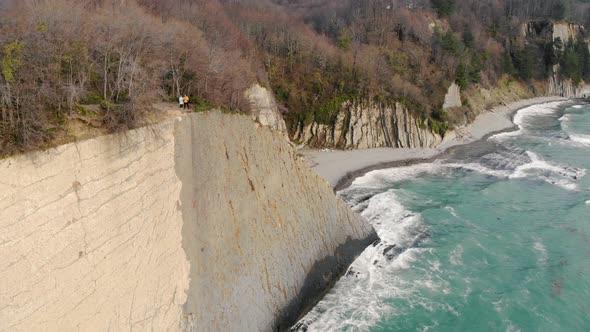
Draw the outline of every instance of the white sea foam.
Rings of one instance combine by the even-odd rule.
[[[577,190],[577,186],[575,180],[581,177],[585,174],[585,170],[555,165],[545,161],[538,155],[530,151],[525,151],[531,160],[531,162],[518,166],[510,176],[511,179],[518,178],[523,178],[529,176],[536,176],[547,182],[561,187],[567,190]]]
[[[375,188],[375,187],[380,188],[387,184],[391,184],[413,179],[425,174],[436,174],[441,172],[444,167],[439,163],[433,162],[435,163],[430,163],[418,164],[410,166],[388,169],[371,171],[366,174],[365,175],[355,179],[352,183],[352,187]]]
[[[496,169],[492,169],[478,163],[450,163],[436,162],[389,169],[372,171],[354,180],[350,188],[382,188],[387,186],[417,178],[426,174],[435,175],[443,175],[448,174],[453,170],[459,170],[472,171],[484,175],[500,178],[514,178],[537,177],[547,182],[561,187],[568,190],[577,190],[576,180],[585,174],[585,170],[553,164],[544,160],[538,155],[530,151],[526,151],[530,161],[520,165],[516,166],[514,170]],[[359,212],[367,207],[362,205],[354,208]],[[380,208],[376,211],[388,210]],[[372,204],[377,204],[377,200]]]
[[[572,120],[570,114],[567,114],[560,118],[561,124],[561,126],[564,132],[568,134],[569,138],[570,141],[576,143],[583,145],[590,145],[590,135],[580,134],[582,133],[577,133],[571,130],[568,124]]]
[[[513,121],[516,125],[521,126],[526,123],[525,119],[532,116],[545,115],[553,114],[559,110],[559,106],[563,103],[559,102],[549,103],[545,104],[535,105],[521,109],[517,113],[514,117]]]
[[[522,109],[518,111],[515,115],[513,119],[513,123],[517,125],[519,129],[515,131],[507,132],[500,133],[492,136],[488,139],[501,142],[512,137],[519,136],[525,133],[526,123],[529,118],[535,116],[544,115],[548,115],[553,114],[559,110],[559,106],[563,103],[561,102],[554,102],[550,103],[530,106]]]
[[[500,178],[508,177],[511,173],[505,170],[494,170],[477,163],[451,163],[447,164],[444,164],[444,166],[451,168],[461,169],[473,171],[484,175],[488,175]]]
[[[585,106],[583,105],[575,105],[573,106],[572,107],[572,108],[579,109],[583,108]]]
[[[384,317],[397,315],[396,309],[387,304],[385,300],[399,298],[417,300],[416,294],[420,288],[427,288],[435,292],[449,292],[449,285],[444,281],[433,277],[437,264],[432,265],[418,280],[406,280],[399,276],[399,271],[409,268],[426,253],[432,254],[431,248],[417,248],[416,244],[423,238],[427,228],[420,215],[406,210],[398,200],[399,190],[391,190],[372,196],[361,214],[373,225],[381,239],[379,243],[368,247],[351,266],[344,277],[337,283],[333,289],[300,323],[300,329],[311,331],[354,330],[367,331]],[[430,305],[425,299],[424,306]]]
[[[382,188],[385,186],[414,179],[427,174],[434,175],[444,175],[448,173],[452,170],[461,169],[469,171],[473,171],[482,174],[502,178],[508,177],[511,173],[505,170],[496,170],[488,168],[478,163],[445,163],[437,161],[432,163],[418,164],[410,166],[388,169],[372,171],[354,180],[350,188],[357,188],[361,187],[365,189],[376,188]]]
[[[537,239],[534,243],[533,247],[537,254],[537,265],[540,266],[545,266],[547,263],[548,259],[548,255],[545,247],[541,240]]]
[[[457,247],[450,253],[449,260],[451,264],[456,266],[461,265],[463,265],[462,254],[463,256],[463,248],[461,245],[457,245]]]
[[[519,332],[522,330],[516,326],[512,321],[506,319],[504,322],[505,323],[507,327],[506,328],[506,332]]]
[[[590,135],[574,134],[570,134],[570,140],[572,140],[572,141],[586,145],[590,145]]]
[[[445,209],[446,210],[453,216],[456,218],[460,218],[459,217],[454,208],[450,206],[446,206]]]

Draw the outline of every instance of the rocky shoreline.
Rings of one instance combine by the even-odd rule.
[[[454,151],[457,148],[486,138],[497,133],[513,129],[515,126],[512,120],[513,115],[520,109],[538,104],[571,100],[563,97],[540,97],[522,100],[481,113],[472,123],[447,134],[443,142],[434,148],[421,148],[407,149],[385,148],[354,150],[305,150],[301,151],[308,161],[313,170],[326,180],[336,192],[349,186],[355,178],[373,170],[409,165],[424,162],[430,162]]]

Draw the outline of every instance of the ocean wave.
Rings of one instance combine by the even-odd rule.
[[[395,298],[411,299],[420,287],[427,287],[434,290],[446,289],[444,283],[426,275],[422,279],[411,282],[400,277],[398,272],[412,267],[413,263],[426,253],[433,251],[429,248],[419,248],[418,246],[427,236],[428,229],[419,213],[414,213],[404,208],[397,198],[401,191],[389,190],[374,196],[362,204],[366,205],[361,214],[365,218],[373,225],[381,240],[368,247],[352,264],[345,275],[325,298],[291,330],[296,331],[317,331],[350,329],[359,330],[367,330],[384,317],[396,314],[395,309],[384,300]],[[349,191],[353,195],[359,191],[345,190],[343,194]],[[355,198],[348,196],[349,200]]]
[[[546,161],[534,152],[528,151],[514,151],[505,156],[495,153],[489,158],[482,157],[479,161],[492,164],[493,169],[480,163],[461,163],[437,161],[432,163],[428,163],[389,169],[372,171],[356,179],[346,191],[339,193],[344,199],[353,205],[353,210],[360,213],[367,208],[367,199],[372,197],[384,188],[425,175],[445,176],[455,171],[475,172],[483,175],[502,179],[537,178],[568,190],[577,190],[577,181],[585,175],[584,169],[554,164]]]
[[[519,166],[515,169],[514,173],[509,176],[511,179],[535,176],[547,182],[561,187],[567,190],[577,190],[577,184],[574,182],[584,176],[586,170],[571,167],[556,165],[549,163],[533,152],[529,151],[525,151],[531,160],[531,162]]]
[[[543,104],[530,106],[522,109],[518,111],[515,115],[513,119],[513,123],[518,126],[518,130],[509,132],[505,132],[494,135],[489,138],[490,140],[495,141],[502,142],[508,139],[524,134],[526,131],[526,124],[531,116],[532,117],[542,115],[548,115],[553,114],[559,111],[559,106],[563,104],[562,102],[554,102]]]
[[[483,175],[487,175],[499,178],[503,178],[507,177],[511,174],[510,171],[504,170],[499,170],[491,169],[478,163],[449,163],[443,165],[450,168],[461,169],[476,172]]]
[[[548,115],[553,114],[559,111],[559,106],[563,104],[562,102],[553,102],[551,103],[543,104],[539,105],[535,105],[519,110],[514,117],[513,122],[520,127],[524,125],[528,121],[526,121],[528,117],[542,115]]]
[[[574,134],[570,134],[569,138],[573,141],[579,143],[586,145],[590,145],[590,135]]]
[[[446,175],[455,170],[461,170],[480,173],[480,174],[502,178],[508,177],[511,173],[506,170],[498,170],[489,168],[479,163],[449,163],[441,161],[435,161],[435,162],[395,168],[372,171],[354,180],[349,189],[362,188],[362,190],[368,190],[382,188],[395,184],[414,179],[426,175]]]
[[[355,179],[352,183],[351,187],[374,188],[381,188],[389,184],[393,184],[413,179],[425,174],[440,174],[444,169],[441,163],[435,162],[431,163],[426,163],[409,166],[387,169],[371,171],[364,175]]]
[[[569,125],[574,119],[571,114],[565,114],[559,119],[561,123],[561,127],[563,131],[567,134],[569,141],[576,144],[586,145],[590,145],[590,135],[578,133],[572,130]],[[579,107],[580,108],[584,107],[580,105],[574,105]]]

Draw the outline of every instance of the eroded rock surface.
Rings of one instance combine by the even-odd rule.
[[[367,105],[351,103],[347,103],[342,110],[338,113],[335,125],[331,126],[314,122],[299,129],[295,135],[295,139],[312,147],[333,147],[345,149],[356,149],[386,147],[404,148],[433,147],[437,145],[442,141],[441,137],[431,132],[426,123],[422,122],[411,113],[403,104],[397,103],[392,105],[374,104]]]
[[[280,134],[252,122],[248,117],[214,112],[189,115],[154,127],[134,130],[122,135],[111,135],[0,161],[0,330],[20,331],[119,330],[268,331],[293,321],[301,309],[340,275],[357,253],[376,237],[372,228],[336,197],[325,181],[312,172]]]
[[[553,75],[549,80],[548,85],[548,94],[554,96],[559,96],[569,98],[586,98],[590,96],[590,85],[586,84],[578,84],[574,83],[571,79],[559,79],[557,75]]]
[[[278,109],[278,106],[274,97],[270,91],[258,84],[255,84],[247,90],[246,90],[244,94],[247,100],[249,100],[254,119],[263,125],[280,132],[286,132],[286,124],[281,114]]]
[[[461,94],[460,88],[456,83],[452,83],[449,88],[447,93],[445,96],[445,100],[443,105],[443,109],[447,109],[457,107],[462,107]]]

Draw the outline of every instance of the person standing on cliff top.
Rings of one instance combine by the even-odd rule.
[[[178,98],[180,108],[183,109],[184,107],[184,99],[182,95]]]
[[[183,98],[184,106],[186,109],[190,109],[189,104],[189,97],[186,95],[185,94]]]

